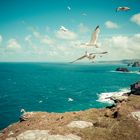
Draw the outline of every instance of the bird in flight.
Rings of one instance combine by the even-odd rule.
[[[98,48],[97,42],[98,38],[100,32],[99,25],[98,25],[93,32],[91,36],[90,42],[88,43],[83,43],[80,45],[93,46],[94,46]]]
[[[70,9],[71,11],[71,7],[70,6],[67,7],[69,11]]]
[[[131,9],[128,7],[118,7],[117,9],[116,7],[116,12],[121,11],[127,11]]]
[[[89,53],[86,51],[84,55],[75,60],[69,63],[74,63],[75,62],[83,59],[86,58],[92,61],[93,63],[94,61],[93,60],[95,59],[96,55],[94,54],[105,54],[109,52],[94,53]]]
[[[60,29],[61,30],[65,32],[69,30],[67,29],[63,26],[61,26]]]

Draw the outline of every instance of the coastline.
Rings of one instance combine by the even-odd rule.
[[[140,112],[140,96],[138,95],[132,95],[128,96],[127,100],[119,99],[114,106],[107,107],[102,109],[96,109],[94,108],[83,111],[71,112],[59,113],[37,112],[27,112],[27,114],[30,114],[28,119],[27,120],[15,123],[2,130],[0,137],[1,140],[21,140],[21,134],[26,133],[27,130],[31,131],[32,134],[35,130],[35,132],[38,133],[46,131],[49,136],[54,137],[60,136],[75,135],[69,140],[74,140],[78,139],[85,140],[93,140],[93,139],[97,140],[101,139],[102,140],[119,140],[117,139],[124,140],[138,140],[140,136],[140,122],[138,116],[134,116],[135,112]],[[91,125],[84,128],[69,127],[68,125],[72,122],[74,122],[75,121],[79,122],[81,121],[89,123],[91,123]],[[23,140],[24,140],[24,136],[22,135]]]

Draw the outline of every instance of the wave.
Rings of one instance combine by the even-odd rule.
[[[111,71],[109,72],[121,73],[133,74],[137,74],[140,75],[140,72],[138,71],[133,71],[127,72],[115,71]]]
[[[114,103],[111,99],[110,101],[110,97],[114,95],[121,96],[125,93],[130,92],[129,88],[123,88],[118,91],[114,92],[107,92],[99,94],[98,93],[98,97],[99,97],[97,101],[99,102],[113,104]]]

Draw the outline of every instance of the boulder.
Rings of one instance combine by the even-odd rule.
[[[140,111],[135,111],[137,112],[131,112],[132,117],[139,121],[140,121]]]
[[[65,135],[50,135],[48,130],[28,130],[20,134],[15,138],[15,137],[6,138],[6,140],[81,140],[81,137],[80,137],[76,135],[71,134],[67,135],[63,136]]]
[[[68,127],[75,128],[84,128],[93,126],[93,123],[84,121],[73,121],[67,125]]]
[[[122,96],[124,95],[120,96],[114,95],[115,96],[111,96],[110,99],[114,101],[115,103],[119,103],[123,101],[127,101],[128,97],[129,96]]]
[[[117,71],[124,72],[128,72],[130,71],[126,68],[122,68],[120,67],[115,70]]]
[[[134,62],[132,65],[132,67],[140,67],[140,61],[138,62]]]
[[[137,82],[131,85],[131,90],[130,94],[139,95],[140,95],[140,81]]]

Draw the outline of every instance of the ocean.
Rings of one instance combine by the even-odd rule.
[[[128,91],[131,84],[139,80],[140,80],[140,74],[136,71],[140,68],[127,68],[132,71],[128,73],[115,72],[116,67],[128,67],[123,64],[83,64],[53,63],[0,63],[0,130],[15,122],[19,120],[19,117],[21,113],[20,111],[22,108],[28,111],[38,111],[57,112],[61,112],[76,111],[83,110],[91,108],[102,108],[108,105],[109,101],[104,98],[105,97],[114,94]]]

